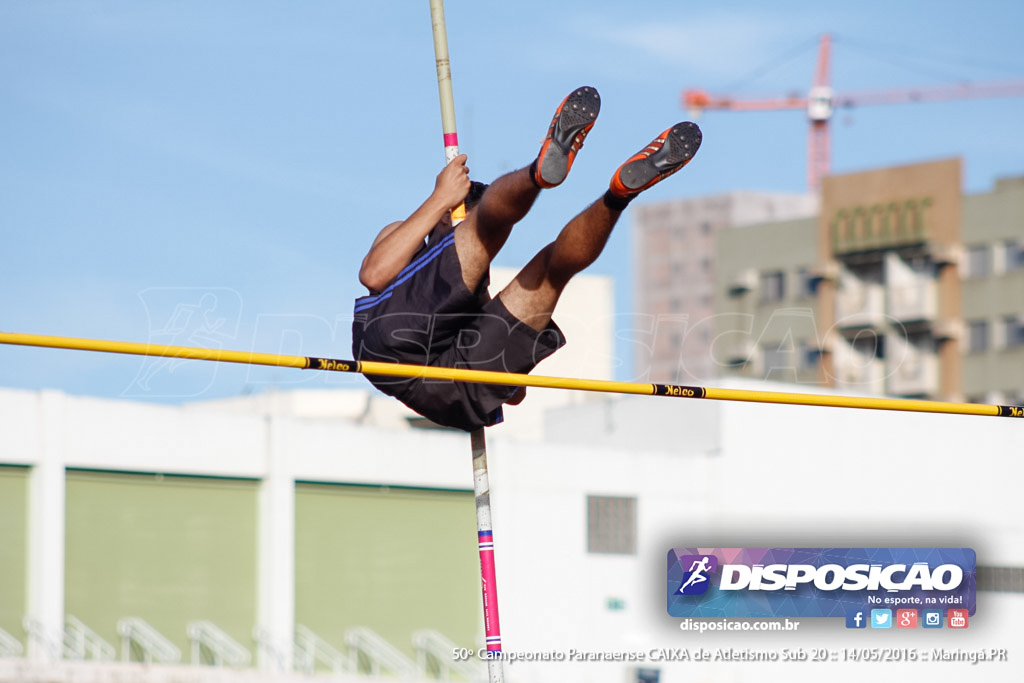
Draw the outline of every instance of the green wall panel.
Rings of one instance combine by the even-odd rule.
[[[410,656],[414,653],[410,635],[420,628],[436,629],[460,646],[475,647],[482,638],[482,614],[473,493],[369,487],[298,484],[296,491],[296,622],[306,626],[344,652],[344,630],[356,626],[368,626]]]
[[[120,618],[131,616],[143,618],[181,649],[183,662],[191,656],[186,631],[187,621],[209,619],[256,655],[251,633],[256,622],[257,522],[258,484],[250,481],[71,471],[67,474],[66,539],[66,612],[80,619],[121,651],[115,625]]]
[[[26,609],[27,527],[28,468],[0,467],[0,588],[0,628],[26,644],[22,624]]]

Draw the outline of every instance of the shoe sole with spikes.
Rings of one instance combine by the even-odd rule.
[[[577,154],[582,147],[585,138],[594,125],[600,110],[601,102],[599,93],[592,87],[586,86],[577,89],[563,100],[553,118],[546,137],[538,154],[534,179],[538,186],[545,188],[555,187],[565,180]]]
[[[702,140],[702,134],[698,126],[691,122],[682,122],[666,130],[642,150],[623,163],[612,177],[610,188],[613,194],[623,197],[629,197],[647,189],[681,169],[692,160],[699,148]]]

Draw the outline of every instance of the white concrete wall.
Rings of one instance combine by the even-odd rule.
[[[220,405],[177,407],[67,396],[59,392],[0,391],[0,464],[31,465],[28,487],[27,622],[31,624],[27,655],[41,665],[58,658],[64,623],[64,472],[68,468],[260,479],[259,509],[258,626],[275,653],[257,653],[256,661],[266,669],[279,670],[281,661],[289,662],[294,629],[294,486],[295,480],[378,484],[471,490],[472,470],[468,438],[448,432],[383,431],[336,419],[307,419],[266,414],[258,410],[251,414],[227,411]]]
[[[983,566],[1024,566],[1024,499],[1019,494],[1023,421],[1017,420],[618,396],[612,402],[573,407],[572,420],[549,422],[553,440],[533,443],[504,438],[496,428],[488,437],[499,600],[504,647],[510,652],[649,651],[656,648],[812,648],[889,647],[1010,648],[1011,660],[1005,664],[838,664],[644,663],[662,670],[662,683],[687,681],[846,680],[926,676],[937,681],[1018,681],[1023,674],[1024,595],[981,593],[976,617],[967,632],[850,632],[840,623],[804,623],[798,633],[695,634],[683,632],[665,610],[666,551],[678,546],[966,546],[975,548]],[[187,474],[250,477],[261,479],[260,621],[281,640],[290,634],[294,567],[280,557],[293,542],[288,489],[294,479],[470,489],[473,481],[468,437],[459,433],[371,428],[340,419],[231,414],[211,406],[171,407],[69,397],[61,394],[0,390],[0,462]],[[593,494],[638,496],[638,553],[634,556],[590,555],[586,548],[586,497]],[[631,664],[517,663],[506,668],[507,681],[626,681]],[[61,529],[52,523],[45,535],[51,551],[31,556],[42,580],[32,583],[30,601],[48,615],[64,584],[53,539]],[[62,498],[52,486],[43,510],[51,520],[62,519]],[[608,610],[607,599],[619,599],[625,609]],[[629,434],[645,434],[631,449]]]
[[[671,547],[905,547],[972,547],[982,566],[1024,567],[1024,501],[1017,492],[1024,473],[1022,420],[640,397],[615,397],[605,406],[570,407],[553,412],[548,422],[560,445],[545,447],[503,444],[493,450],[496,552],[502,576],[516,576],[501,584],[507,649],[647,650],[658,647],[828,648],[835,651],[853,647],[1008,648],[1013,654],[1010,663],[982,665],[958,664],[778,664],[651,664],[662,669],[662,681],[707,680],[860,680],[864,677],[926,676],[930,680],[1020,680],[1024,673],[1020,643],[1024,634],[1024,595],[980,593],[977,617],[967,632],[850,632],[839,620],[805,621],[799,633],[692,634],[678,631],[679,620],[665,615],[665,553]],[[639,495],[639,544],[637,557],[588,556],[585,551],[585,496],[595,494]],[[541,681],[557,670],[560,681],[624,680],[626,665],[516,665],[517,681]],[[702,454],[684,446],[693,435],[689,412],[701,414],[709,426],[717,425],[721,445]],[[586,447],[570,446],[571,432],[586,424],[589,411],[593,431],[580,437]],[[607,596],[625,599],[626,610],[611,613],[603,607]],[[620,443],[635,434],[644,450],[625,451]],[[733,380],[722,386],[766,389],[765,385]],[[666,409],[680,414],[676,421],[666,419]]]
[[[614,380],[615,364],[614,339],[615,335],[614,282],[611,277],[580,274],[571,280],[561,296],[555,311],[554,318],[566,337],[566,345],[536,367],[532,374],[551,376]],[[507,439],[538,440],[542,437],[545,411],[555,406],[584,403],[593,400],[593,394],[553,389],[529,388],[527,401],[517,406],[504,407],[505,422],[492,430]],[[491,293],[495,295],[518,273],[515,268],[491,268]]]

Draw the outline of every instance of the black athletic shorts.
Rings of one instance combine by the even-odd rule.
[[[451,228],[445,231],[438,227],[404,270],[382,292],[355,300],[353,331],[353,350],[356,360],[526,373],[564,344],[564,335],[553,321],[540,333],[515,318],[498,299],[488,298],[486,277],[476,292],[470,292],[464,283]],[[366,375],[376,387],[436,423],[469,431],[499,423],[503,420],[501,405],[509,400],[518,387],[418,378],[406,378]]]

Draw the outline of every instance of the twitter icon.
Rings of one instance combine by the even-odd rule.
[[[889,609],[871,609],[871,627],[877,629],[888,629],[892,628],[892,611]]]

